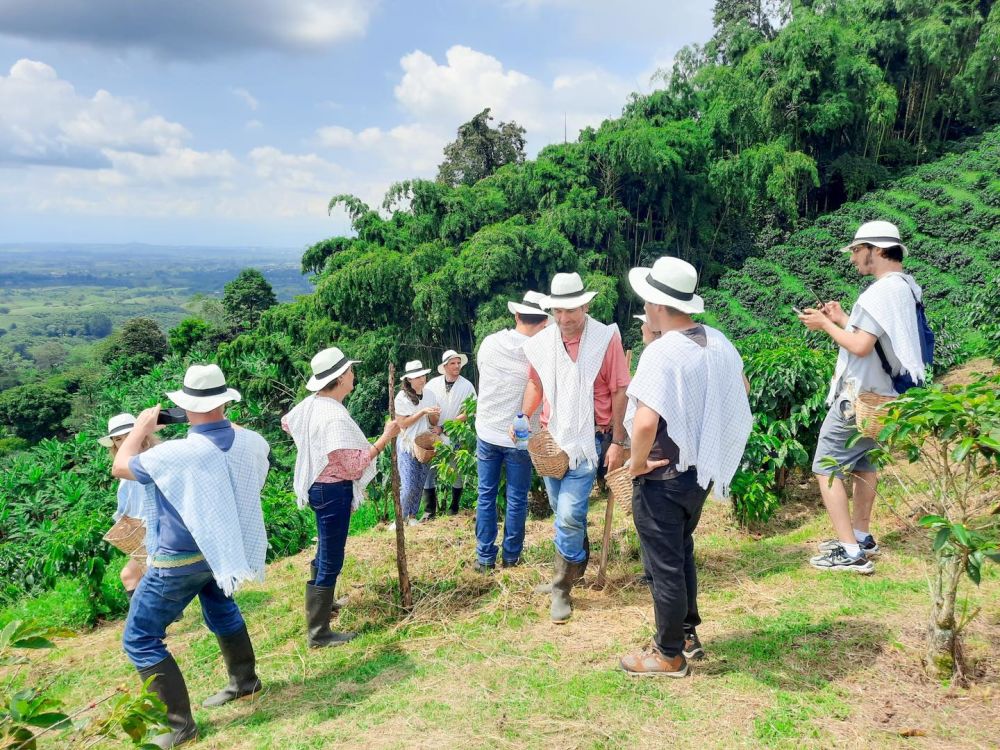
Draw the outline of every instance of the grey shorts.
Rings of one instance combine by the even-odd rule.
[[[858,440],[849,447],[845,447],[847,442],[857,431],[854,416],[853,406],[849,400],[837,400],[830,408],[821,427],[812,467],[813,473],[825,476],[835,475],[842,476],[844,471],[853,472],[875,472],[875,468],[868,458],[868,452],[877,446],[872,439],[864,437]],[[821,466],[819,461],[826,457],[832,457],[837,463],[839,468],[835,469]]]

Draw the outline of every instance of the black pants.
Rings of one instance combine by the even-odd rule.
[[[632,503],[634,520],[642,548],[645,571],[650,578],[656,625],[655,647],[666,656],[673,657],[682,651],[685,631],[695,629],[701,622],[697,606],[697,577],[694,559],[694,544],[692,534],[697,526],[708,491],[697,485],[697,469],[692,469],[674,478],[665,480],[637,478],[634,482]]]

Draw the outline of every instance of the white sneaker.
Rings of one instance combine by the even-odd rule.
[[[391,523],[386,527],[388,531],[395,531],[396,527],[396,522],[394,521]]]
[[[410,526],[417,526],[421,524],[421,521],[414,517],[412,517],[408,520],[407,525]]]

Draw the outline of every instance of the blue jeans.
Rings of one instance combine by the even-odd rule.
[[[315,561],[317,572],[313,585],[320,587],[334,587],[343,566],[346,543],[350,523],[353,494],[353,483],[348,480],[334,483],[314,483],[309,490],[309,503],[316,516],[318,539]]]
[[[203,617],[209,630],[217,636],[232,635],[246,626],[236,601],[225,595],[215,581],[212,572],[201,572],[177,576],[163,576],[158,568],[148,568],[132,598],[123,636],[123,649],[136,669],[146,669],[162,662],[169,654],[163,642],[166,626],[173,622],[196,596],[200,599]]]
[[[506,467],[506,509],[502,550],[503,561],[512,562],[519,560],[523,547],[527,509],[527,498],[531,480],[532,465],[527,450],[519,450],[513,446],[500,447],[477,438],[478,497],[476,511],[477,560],[482,564],[491,565],[495,563],[498,551],[495,543],[497,535],[497,499],[501,470]]]
[[[554,514],[555,542],[556,551],[567,561],[573,563],[583,562],[587,555],[584,547],[587,525],[587,514],[589,507],[589,496],[597,474],[598,466],[587,462],[582,462],[574,469],[568,470],[561,480],[549,477],[543,478],[550,504]],[[599,436],[595,441],[599,464],[602,459],[602,442]]]

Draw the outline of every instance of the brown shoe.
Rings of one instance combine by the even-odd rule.
[[[620,660],[620,667],[631,676],[651,676],[681,678],[686,677],[689,671],[687,661],[681,653],[673,657],[667,657],[654,649],[650,649],[627,655]]]

